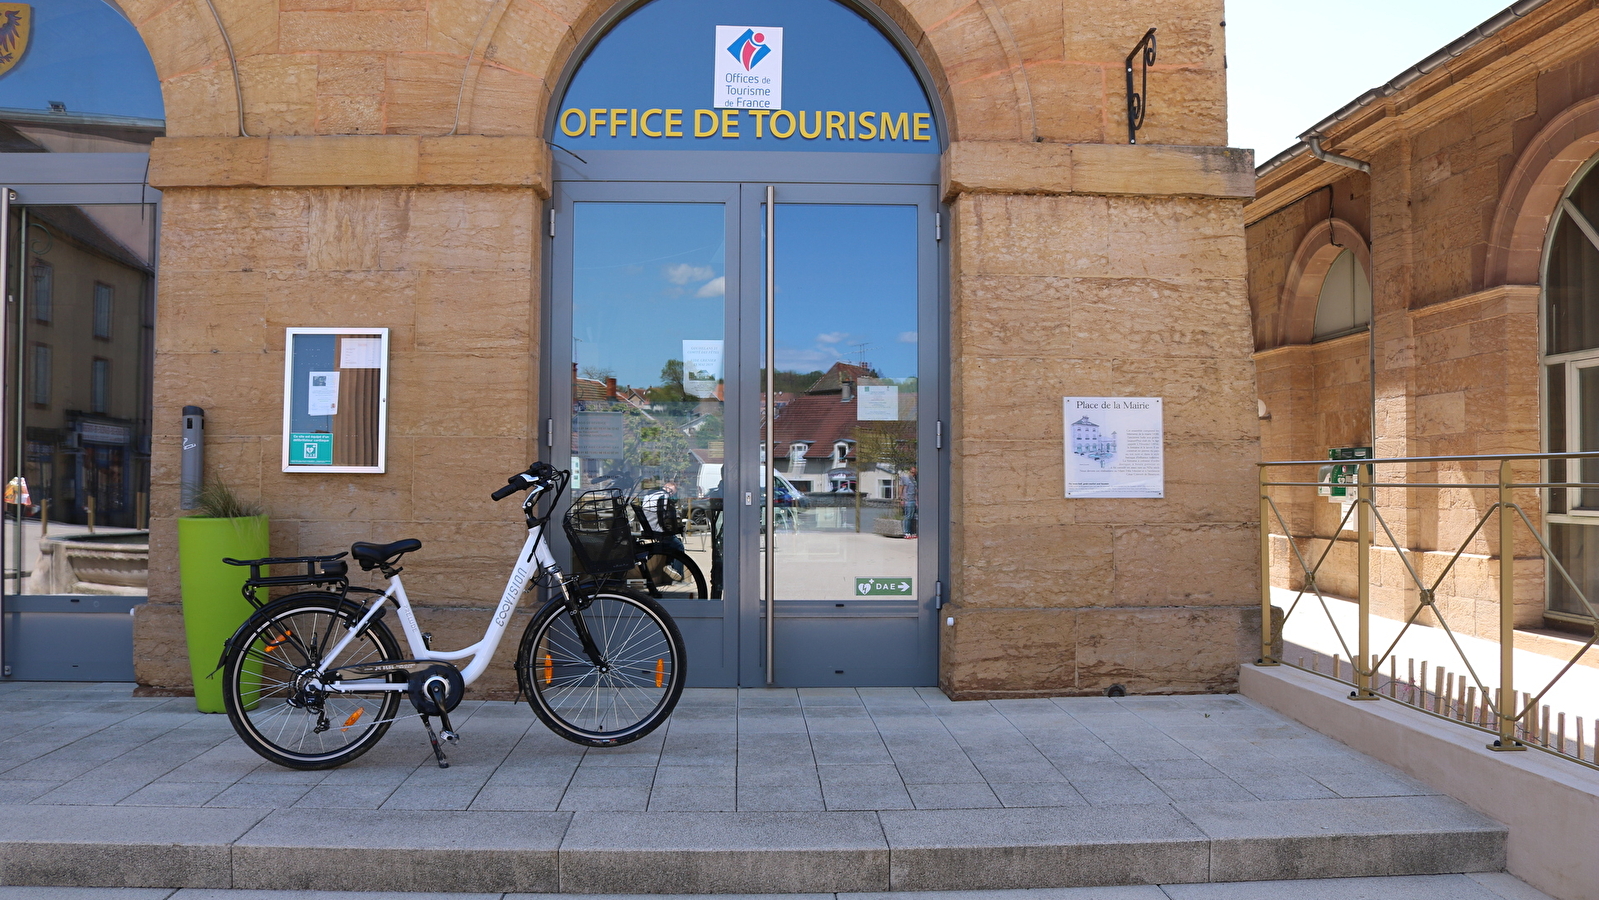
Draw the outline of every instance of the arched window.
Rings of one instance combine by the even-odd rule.
[[[1592,163],[1575,179],[1558,206],[1550,234],[1543,281],[1544,442],[1550,452],[1599,451],[1599,229],[1599,171]],[[1599,598],[1599,489],[1550,489],[1547,514],[1550,541],[1556,555],[1591,600]],[[1556,617],[1590,618],[1592,612],[1561,577],[1548,578],[1548,611]],[[1582,460],[1579,472],[1569,472],[1575,480],[1599,482],[1599,460]],[[1562,460],[1549,463],[1550,481],[1566,481],[1569,468]]]
[[[1364,270],[1353,251],[1345,249],[1337,256],[1328,270],[1321,286],[1317,304],[1313,339],[1318,342],[1365,330],[1370,325],[1372,313],[1372,290]]]

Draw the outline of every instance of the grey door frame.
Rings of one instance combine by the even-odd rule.
[[[695,203],[724,205],[725,267],[727,290],[724,302],[724,340],[736,341],[739,305],[738,286],[742,283],[738,200],[740,187],[736,184],[591,182],[559,184],[552,198],[553,226],[550,302],[546,303],[545,375],[541,379],[550,462],[563,470],[569,465],[570,450],[562,454],[557,448],[571,448],[571,406],[573,253],[575,245],[574,204],[588,202],[631,203]],[[703,655],[689,663],[688,685],[698,687],[737,685],[737,617],[728,600],[674,600],[662,598],[661,603],[678,622],[687,635],[705,633],[707,622],[720,622],[721,664],[708,664]],[[724,413],[725,432],[731,434],[743,425],[738,389],[729,377]],[[741,561],[735,552],[724,555],[724,585],[739,585]],[[729,460],[736,459],[738,450],[731,441],[726,443]],[[551,535],[558,546],[565,535]],[[735,522],[740,511],[729,510]]]
[[[132,624],[126,608],[144,603],[144,596],[22,595],[19,575],[16,592],[6,592],[4,579],[0,579],[0,678],[23,680],[128,681],[133,680]],[[0,204],[0,215],[15,207],[148,204],[153,206],[155,260],[150,290],[159,298],[161,193],[147,184],[149,153],[0,153],[0,191],[15,193]],[[20,344],[15,359],[9,357],[13,337],[9,332],[12,316],[21,314],[26,286],[26,273],[8,271],[12,260],[0,261],[0,295],[14,274],[20,291],[0,318],[0,362],[10,378],[22,364]],[[16,466],[21,467],[20,436],[12,433],[13,410],[0,399],[0,446],[13,447]],[[11,241],[28,239],[7,233],[0,225],[0,257],[9,253]],[[0,515],[0,542],[12,541],[10,521]],[[21,391],[20,380],[12,389]]]
[[[556,147],[546,243],[546,292],[541,389],[546,452],[559,468],[568,465],[571,436],[570,405],[573,204],[579,202],[727,203],[726,340],[730,342],[725,410],[726,546],[724,553],[726,599],[715,601],[663,601],[675,618],[721,621],[722,665],[691,661],[689,683],[695,686],[765,685],[759,506],[742,507],[743,491],[758,491],[760,460],[755,453],[759,424],[757,373],[761,365],[764,293],[761,221],[765,187],[776,185],[778,202],[918,206],[918,329],[920,492],[924,535],[918,559],[915,601],[879,603],[879,613],[917,616],[917,665],[903,677],[863,684],[934,686],[937,682],[939,613],[948,579],[948,464],[949,378],[948,249],[940,234],[943,210],[938,193],[938,154],[851,154],[816,152],[585,151],[581,159]],[[783,679],[783,620],[834,614],[810,607],[824,601],[779,601],[776,685],[805,686]]]
[[[765,186],[774,184],[777,205],[794,204],[917,206],[918,358],[918,413],[919,464],[922,471],[941,474],[943,453],[936,445],[947,390],[942,348],[947,344],[941,291],[937,188],[926,185],[840,184],[764,182],[743,186],[742,244],[747,249],[741,294],[764,299],[765,275],[762,260]],[[818,653],[824,648],[795,646],[784,631],[785,619],[917,617],[915,667],[889,680],[849,678],[854,686],[931,686],[937,683],[937,610],[947,536],[943,478],[932,477],[918,486],[926,535],[919,547],[914,600],[853,601],[853,609],[840,611],[834,600],[777,600],[773,625],[775,665],[773,684],[792,688],[829,685],[785,673],[784,656],[793,653]],[[761,538],[759,516],[747,516],[739,522],[738,555],[748,561],[739,584],[740,680],[743,685],[766,684],[766,609],[759,549]],[[762,364],[765,329],[763,304],[750,303],[737,344],[743,383],[753,386]],[[760,461],[756,453],[743,452],[735,472],[740,491],[760,491]],[[741,450],[758,445],[758,417],[749,433],[738,433]],[[747,403],[754,413],[756,397]]]

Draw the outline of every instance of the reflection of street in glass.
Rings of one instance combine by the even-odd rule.
[[[834,600],[857,599],[856,578],[861,577],[914,580],[918,545],[908,542],[884,540],[881,536],[869,533],[800,531],[794,533],[778,532],[775,540],[778,599],[815,600]]]

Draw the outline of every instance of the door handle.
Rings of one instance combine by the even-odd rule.
[[[765,353],[764,420],[766,425],[764,490],[765,501],[764,508],[766,552],[764,569],[765,629],[765,679],[768,686],[774,685],[775,589],[775,467],[775,273],[775,186],[767,185],[765,193]]]

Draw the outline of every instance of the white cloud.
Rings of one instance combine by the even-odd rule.
[[[897,340],[902,343],[914,344],[918,342],[918,336],[916,331],[906,331],[900,333]]]
[[[818,342],[826,344],[836,344],[844,340],[850,336],[847,332],[820,333],[817,337]]]
[[[718,276],[702,285],[696,292],[695,296],[699,298],[723,297],[725,293],[725,276]]]
[[[704,281],[714,276],[714,270],[708,267],[700,266],[694,266],[683,263],[664,268],[664,276],[671,284],[684,285],[697,281]]]

